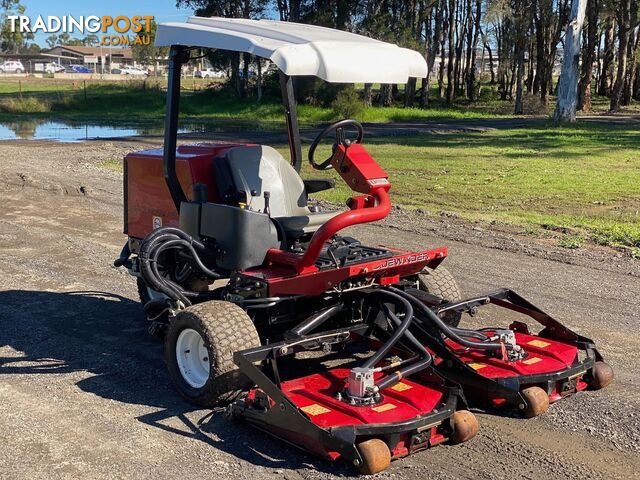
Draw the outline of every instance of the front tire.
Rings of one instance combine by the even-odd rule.
[[[238,351],[260,346],[260,340],[253,322],[246,312],[233,303],[222,301],[209,301],[189,307],[178,313],[171,322],[165,340],[165,359],[170,377],[178,392],[189,402],[202,407],[210,407],[228,403],[236,399],[241,392],[251,386],[251,382],[239,370],[233,362],[233,354]]]
[[[440,266],[435,269],[425,267],[418,276],[418,281],[419,289],[433,295],[439,297],[448,302],[453,302],[462,300],[460,289],[454,277],[446,268]],[[446,312],[443,319],[449,326],[457,327],[461,321],[462,313],[458,312]]]

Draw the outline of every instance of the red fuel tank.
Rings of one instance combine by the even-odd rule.
[[[124,160],[124,233],[133,238],[142,239],[154,229],[163,226],[179,226],[179,217],[164,178],[163,171],[163,150],[161,148],[129,153]],[[222,158],[228,150],[242,145],[239,144],[221,143],[219,144],[206,144],[184,145],[178,147],[176,157],[176,170],[179,181],[187,198],[191,200],[193,185],[197,183],[207,184],[208,189],[208,201],[219,202],[216,184],[214,163],[216,158]]]

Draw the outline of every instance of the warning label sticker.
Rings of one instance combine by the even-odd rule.
[[[315,416],[326,413],[330,412],[331,410],[324,407],[318,404],[312,404],[307,406],[301,407],[301,410],[305,413],[311,416]]]
[[[385,412],[396,408],[396,405],[389,403],[385,404],[383,404],[372,408],[372,410],[373,410],[379,413]]]
[[[400,392],[408,390],[412,388],[412,386],[402,382],[400,382],[395,385],[391,387],[392,390]]]
[[[540,348],[544,348],[550,346],[548,345],[552,345],[550,343],[539,340],[534,340],[530,341],[526,344],[528,345]]]
[[[480,363],[470,363],[467,365],[475,370],[478,370],[483,368],[487,366],[486,364]]]
[[[542,358],[537,357],[533,357],[522,361],[522,363],[528,365],[532,365],[538,363],[542,361]]]

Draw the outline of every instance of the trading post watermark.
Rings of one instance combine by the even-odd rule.
[[[60,33],[77,34],[102,34],[99,38],[100,45],[107,46],[118,46],[149,45],[151,41],[151,32],[154,16],[145,15],[127,16],[49,16],[45,17],[39,16],[34,19],[24,15],[12,15],[7,17],[11,32],[32,33],[45,33],[56,34]]]

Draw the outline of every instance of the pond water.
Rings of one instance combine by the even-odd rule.
[[[28,139],[33,140],[50,140],[64,142],[76,142],[94,139],[123,137],[141,135],[163,135],[163,126],[161,122],[153,123],[146,123],[135,125],[122,122],[114,123],[105,123],[94,121],[64,121],[40,119],[25,120],[21,119],[13,121],[0,121],[0,140]],[[186,127],[181,129],[180,134],[199,130]]]

